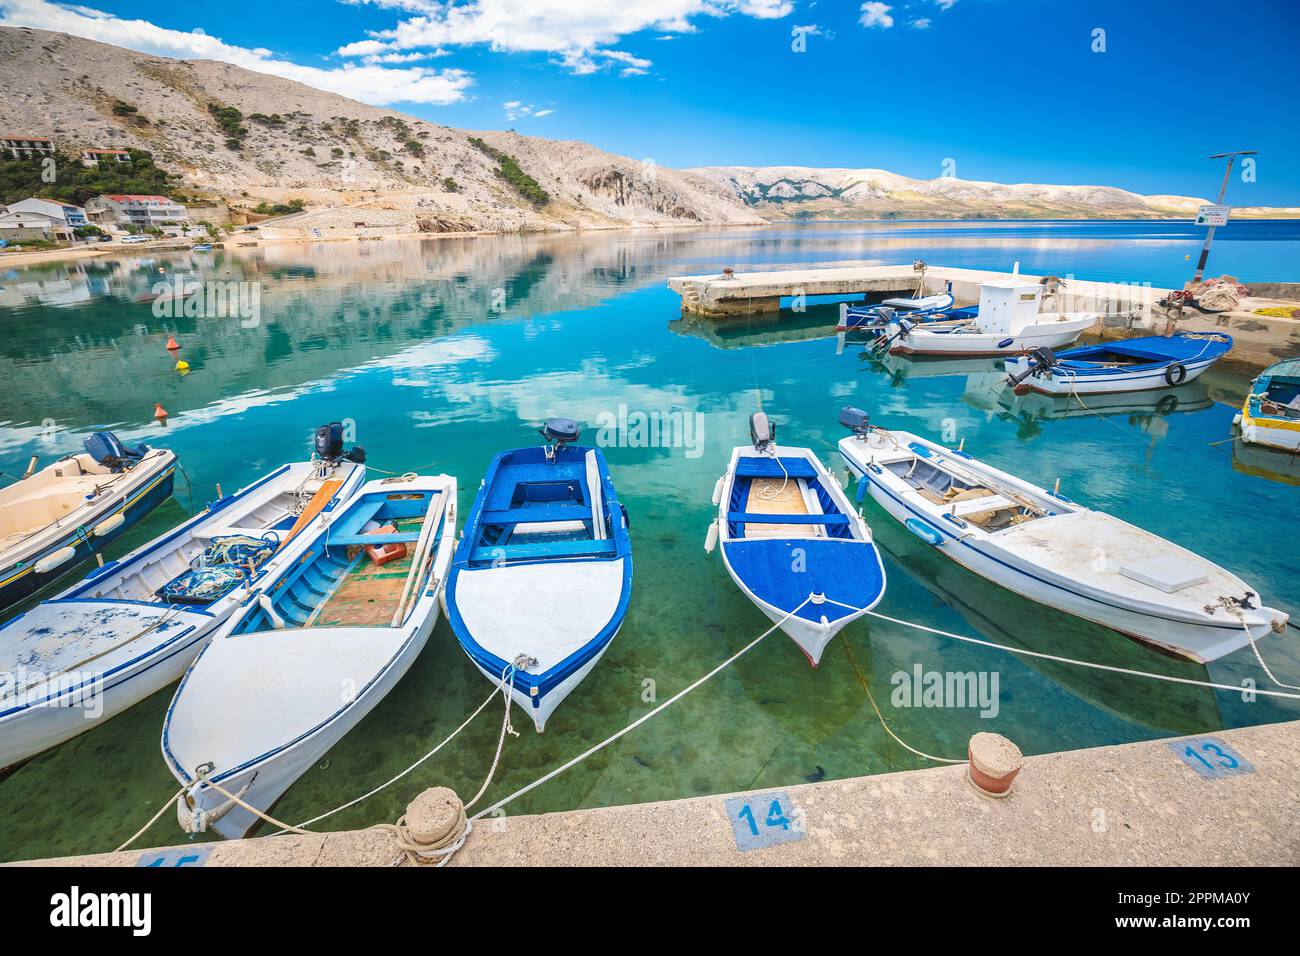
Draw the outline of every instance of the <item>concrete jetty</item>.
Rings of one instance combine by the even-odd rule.
[[[967,779],[965,766],[946,766],[710,797],[480,820],[451,866],[609,865],[620,866],[711,865],[759,866],[812,865],[989,865],[1295,866],[1300,864],[1300,815],[1296,811],[1296,781],[1300,779],[1300,720],[1185,737],[1027,757],[1009,796],[995,800],[980,795]],[[37,865],[82,866],[202,865],[213,866],[389,866],[405,860],[386,831],[370,830],[241,840],[36,861]],[[131,813],[145,818],[156,807],[134,807]]]
[[[909,264],[822,269],[810,269],[671,277],[667,285],[680,295],[683,313],[722,318],[778,311],[782,297],[866,294],[874,299],[915,292],[920,276]],[[1093,310],[1109,313],[1145,308],[1170,291],[1141,283],[1109,283],[1070,279],[1065,289],[1071,300],[1070,310]],[[1043,276],[928,265],[924,280],[924,295],[941,293],[950,281],[957,306],[978,304],[981,283],[1016,278],[1029,282],[1040,282]]]

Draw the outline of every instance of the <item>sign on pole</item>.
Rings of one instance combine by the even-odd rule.
[[[1201,226],[1210,226],[1214,227],[1223,226],[1227,224],[1231,209],[1229,205],[1201,205],[1195,224]]]

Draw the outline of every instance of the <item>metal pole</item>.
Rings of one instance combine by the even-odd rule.
[[[1227,165],[1217,201],[1219,205],[1223,204],[1228,184],[1237,155],[1252,155],[1256,152],[1252,150],[1247,150],[1214,155],[1209,158],[1227,158]],[[1203,277],[1206,266],[1216,227],[1212,225],[1208,227],[1206,237],[1191,285],[1194,286],[1200,283]]]

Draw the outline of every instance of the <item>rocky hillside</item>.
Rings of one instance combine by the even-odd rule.
[[[539,229],[637,224],[758,223],[760,218],[712,180],[675,170],[652,167],[575,142],[558,142],[500,132],[471,133],[370,106],[283,79],[219,62],[160,58],[62,34],[22,28],[0,28],[0,133],[47,136],[68,153],[86,147],[146,149],[160,166],[179,175],[183,193],[219,196],[247,206],[302,197],[310,210],[298,222],[309,227],[315,214],[408,222],[413,218],[424,231]],[[339,207],[366,207],[367,216],[351,217]],[[503,155],[514,161],[515,175]]]
[[[1018,184],[1013,185],[948,178],[917,180],[879,169],[839,169],[796,167],[707,167],[689,171],[719,184],[766,219],[810,218],[823,219],[870,218],[1183,218],[1194,216],[1204,199],[1177,196],[1144,196],[1113,187]],[[1300,209],[1236,209],[1237,216],[1300,216]]]

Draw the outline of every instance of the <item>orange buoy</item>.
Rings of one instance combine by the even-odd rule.
[[[168,414],[160,403],[155,404],[154,418],[159,421],[165,421],[168,416]]]
[[[166,349],[170,351],[178,351],[180,348],[173,335],[169,334],[168,343],[167,341]]]

